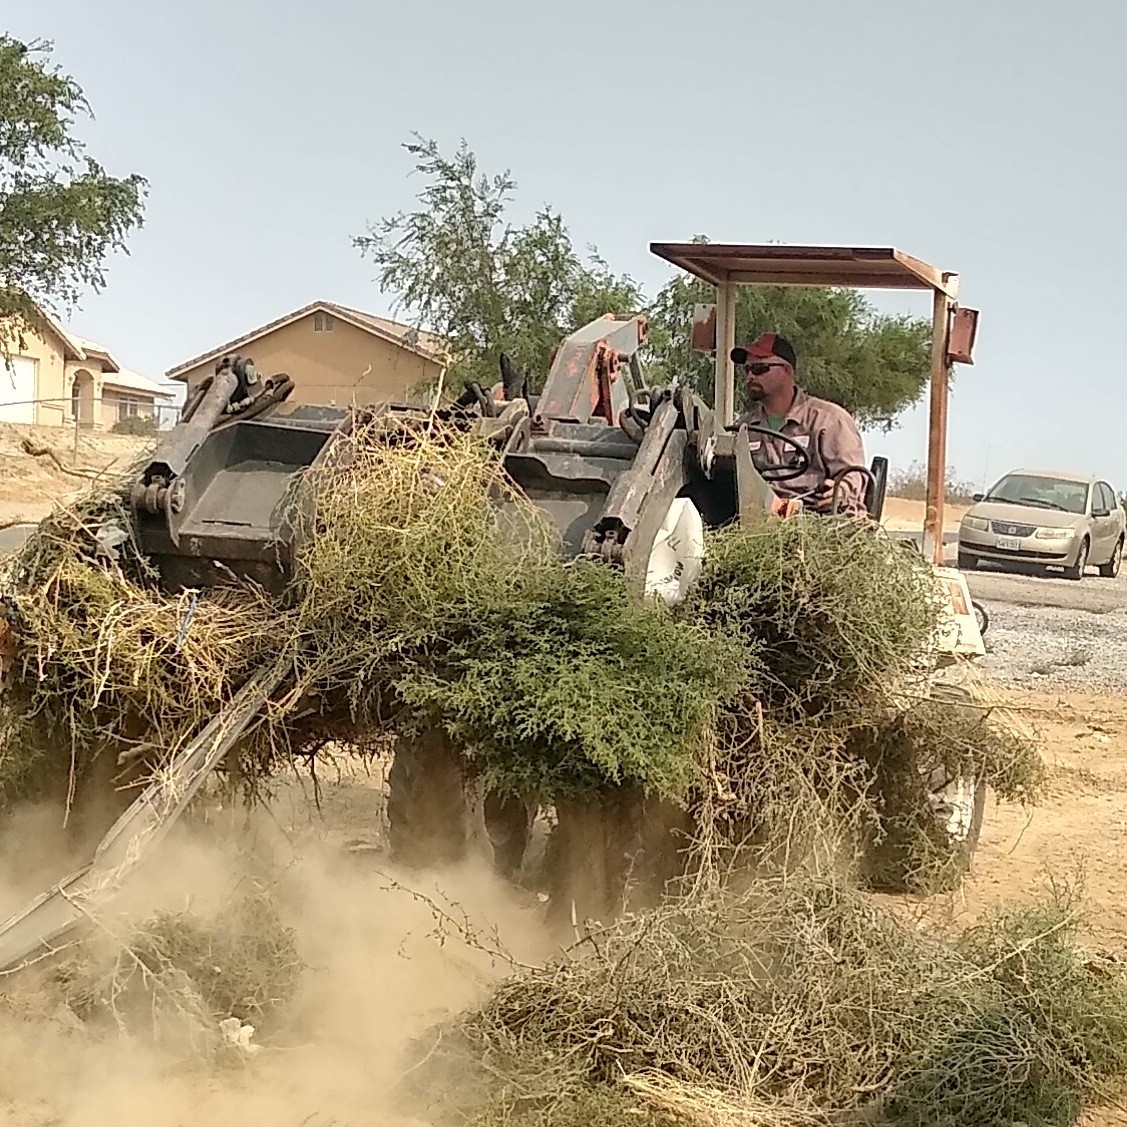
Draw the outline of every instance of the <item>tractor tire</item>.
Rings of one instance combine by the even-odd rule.
[[[430,869],[453,865],[465,859],[474,836],[472,832],[473,810],[468,794],[462,758],[444,732],[434,728],[398,738],[389,774],[387,807],[389,843],[393,861],[409,869]]]
[[[976,620],[980,635],[984,637],[988,630],[990,621],[989,614],[984,605],[972,600],[972,607]]]
[[[964,816],[966,824],[956,832],[951,833],[952,842],[961,862],[960,869],[964,871],[969,868],[972,857],[978,846],[984,817],[987,792],[987,786],[981,778],[976,777],[963,780],[969,799],[964,798]],[[937,792],[945,788],[939,787]]]
[[[963,799],[963,825],[955,832],[950,834],[960,875],[969,869],[973,855],[977,849],[984,819],[987,794],[987,786],[980,774],[961,780],[967,793]],[[971,693],[961,686],[948,684],[932,685],[932,697],[949,703],[960,711],[968,721],[973,722],[984,717],[984,708],[975,701]],[[940,783],[944,780],[934,780]]]
[[[865,829],[858,853],[862,876],[872,891],[891,893],[929,892],[956,886],[969,870],[980,839],[985,813],[988,787],[980,771],[950,779],[942,767],[916,761],[918,785],[906,779],[901,785],[891,781],[893,789],[887,792],[880,781],[881,763],[874,764],[887,813],[881,816],[882,826]],[[962,714],[969,723],[982,719],[985,710],[964,687],[950,684],[934,684],[930,696]],[[881,760],[894,765],[900,758],[896,753],[882,755]]]
[[[494,869],[503,879],[516,882],[520,876],[530,839],[538,806],[516,797],[491,791],[484,798],[484,818],[486,833],[492,849]]]
[[[689,814],[669,801],[646,797],[639,787],[623,785],[607,788],[600,794],[587,799],[561,802],[556,805],[557,824],[549,841],[547,867],[550,924],[561,928],[582,927],[585,921],[608,923],[625,912],[643,910],[659,902],[674,882],[685,873],[689,864],[688,845],[693,828]]]

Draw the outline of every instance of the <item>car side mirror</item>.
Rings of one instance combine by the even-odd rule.
[[[973,493],[972,496],[972,501],[976,503],[981,502],[985,499],[985,495],[981,493]]]
[[[1093,518],[1105,518],[1111,515],[1110,510],[1101,508],[1099,509],[1093,509],[1092,514]]]

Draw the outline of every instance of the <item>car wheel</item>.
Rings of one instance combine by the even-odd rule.
[[[1106,564],[1099,565],[1098,571],[1101,576],[1107,578],[1116,578],[1120,572],[1124,547],[1124,541],[1121,537],[1117,542],[1110,559]]]
[[[959,570],[968,571],[972,571],[977,569],[978,561],[977,557],[963,551],[959,551],[957,557],[957,565]]]
[[[1087,566],[1090,550],[1089,540],[1085,536],[1080,545],[1075,564],[1071,567],[1066,567],[1064,571],[1065,577],[1074,581],[1078,581],[1082,579]]]

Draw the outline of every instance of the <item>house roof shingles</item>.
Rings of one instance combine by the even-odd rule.
[[[175,398],[175,393],[162,388],[158,383],[138,373],[120,367],[116,372],[105,374],[102,381],[103,387],[148,395],[158,399],[171,400]]]

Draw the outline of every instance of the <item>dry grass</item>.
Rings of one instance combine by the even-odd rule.
[[[128,478],[50,516],[10,563],[3,578],[14,626],[15,655],[7,676],[0,730],[0,802],[26,796],[45,781],[70,774],[72,792],[97,754],[158,766],[229,700],[266,657],[292,659],[293,675],[266,711],[266,723],[240,745],[244,775],[252,781],[279,768],[292,753],[312,752],[333,739],[364,747],[387,736],[398,674],[442,655],[483,613],[510,604],[548,562],[555,563],[550,537],[526,501],[507,488],[494,452],[455,433],[420,434],[411,449],[379,443],[375,422],[338,442],[335,459],[302,482],[294,502],[314,501],[294,586],[281,603],[246,584],[168,598],[132,538],[124,493]]]
[[[445,1028],[403,1095],[414,1108],[440,1122],[571,1124],[575,1102],[603,1092],[611,1111],[585,1120],[593,1126],[623,1122],[622,1096],[666,1122],[799,1124],[856,1121],[860,1115],[910,1125],[953,1123],[1008,1127],[1014,1122],[1068,1124],[1084,1103],[1101,1095],[1127,1062],[1127,985],[1113,968],[1093,966],[1075,941],[1076,916],[1063,904],[991,919],[954,941],[926,937],[838,881],[760,881],[744,894],[714,889],[629,919],[586,940],[542,970],[516,977],[500,987],[483,1007]]]
[[[233,886],[211,911],[202,913],[191,908],[161,912],[137,925],[95,918],[93,931],[49,961],[41,963],[12,982],[6,1006],[26,1018],[62,1012],[88,1033],[118,1035],[157,1044],[175,1057],[238,1060],[240,1051],[224,1031],[225,1026],[251,1024],[258,1038],[268,1038],[283,1027],[287,1008],[295,996],[305,970],[293,931],[281,922],[268,886]]]
[[[128,517],[119,491],[96,491],[70,509],[57,508],[8,565],[5,581],[16,641],[14,658],[0,702],[0,805],[36,793],[44,783],[69,774],[72,793],[98,754],[110,755],[122,762],[169,756],[225,703],[275,646],[277,627],[265,598],[251,588],[169,598],[160,592],[146,562],[126,533]]]
[[[391,655],[445,643],[467,631],[475,615],[510,604],[543,569],[556,563],[555,537],[531,504],[508,482],[495,451],[488,445],[434,423],[397,442],[389,442],[378,419],[337,444],[335,456],[302,483],[313,499],[313,512],[297,561],[298,632],[307,651],[302,661],[318,679],[352,679],[378,667]]]

